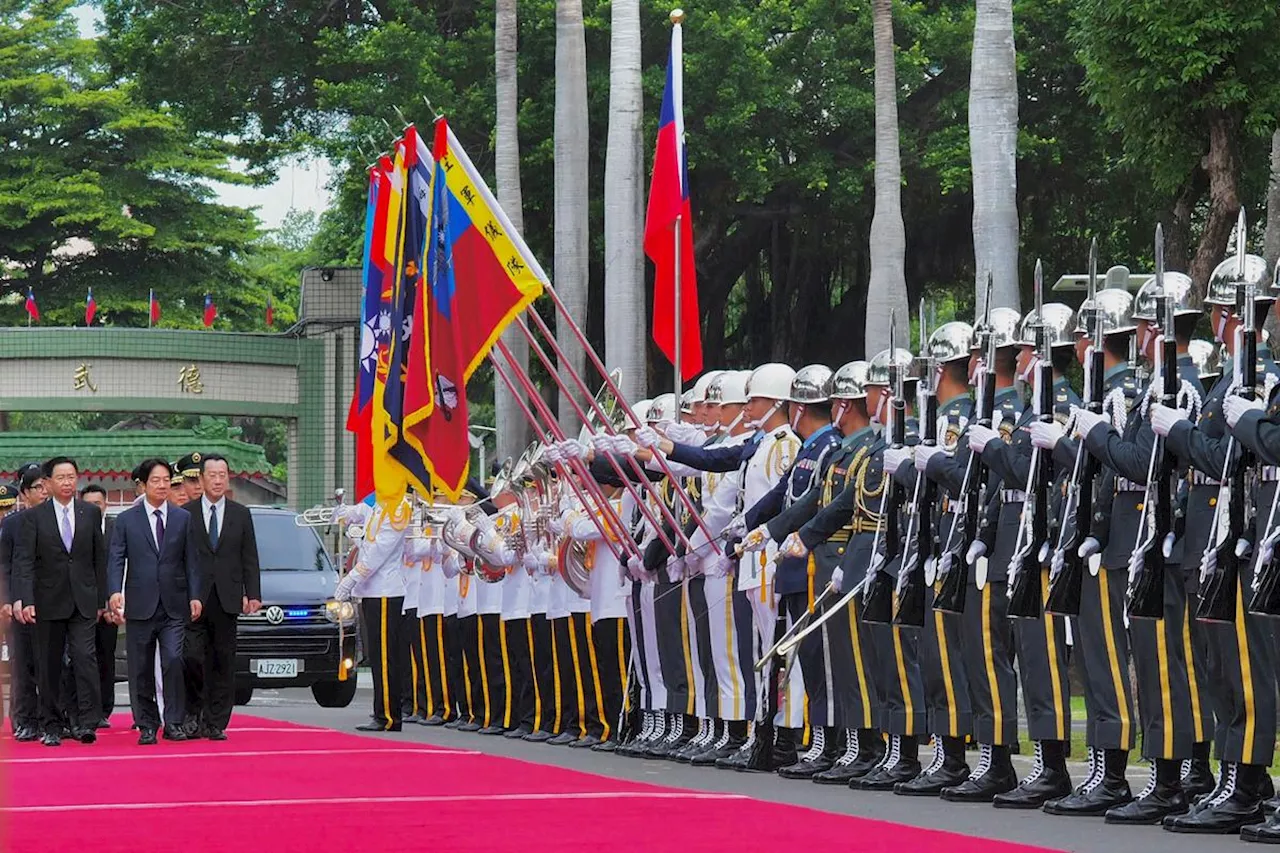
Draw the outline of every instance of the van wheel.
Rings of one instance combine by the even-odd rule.
[[[327,708],[345,708],[353,701],[356,691],[356,679],[352,677],[345,681],[318,682],[312,685],[311,689],[314,698],[319,706]]]
[[[249,704],[253,695],[253,687],[250,685],[244,685],[236,684],[234,692],[234,705],[241,706]]]

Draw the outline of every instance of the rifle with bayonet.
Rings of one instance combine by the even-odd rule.
[[[1173,534],[1175,520],[1176,474],[1173,454],[1167,449],[1165,439],[1157,434],[1153,443],[1140,525],[1141,535],[1131,554],[1127,592],[1127,612],[1131,618],[1161,619],[1164,615],[1164,587],[1167,568],[1165,552]],[[1158,373],[1153,382],[1160,382],[1160,404],[1175,409],[1180,381],[1177,364],[1177,347],[1174,329],[1175,300],[1164,284],[1163,228],[1158,224],[1156,232],[1156,316],[1160,318],[1161,332],[1159,356],[1155,361]]]
[[[903,557],[893,603],[893,624],[914,627],[922,627],[926,616],[925,597],[926,578],[925,562],[933,556],[934,544],[932,510],[937,497],[936,485],[921,472],[917,472],[910,508]],[[929,352],[924,305],[921,299],[920,308],[920,378],[919,409],[923,412],[921,444],[934,447],[937,442],[937,416],[938,406],[936,389],[935,364]]]
[[[956,507],[955,517],[938,560],[934,608],[943,612],[960,613],[964,611],[968,581],[965,554],[969,544],[978,536],[981,512],[987,497],[988,472],[979,454],[969,452],[960,492],[953,503]],[[991,308],[993,277],[988,273],[986,284],[983,318],[975,333],[975,342],[980,356],[975,382],[977,389],[975,415],[977,424],[990,428],[993,422],[996,387],[994,331],[991,324]]]
[[[1072,616],[1079,616],[1083,576],[1087,560],[1079,555],[1079,548],[1089,534],[1092,521],[1095,487],[1100,465],[1081,440],[1077,448],[1071,478],[1068,484],[1062,524],[1054,553],[1049,581],[1049,592],[1043,609],[1048,613]],[[1086,356],[1084,389],[1086,410],[1097,414],[1103,412],[1105,362],[1103,342],[1104,330],[1104,314],[1097,302],[1097,241],[1095,237],[1090,247],[1087,304],[1093,313],[1084,319],[1092,343]]]
[[[904,490],[892,476],[886,476],[880,516],[877,525],[876,540],[863,584],[864,621],[875,623],[892,623],[894,583],[888,572],[888,566],[901,555],[901,540],[899,530],[899,516],[904,499]],[[905,417],[904,376],[897,362],[896,335],[896,316],[891,314],[888,373],[890,400],[889,448],[897,450],[905,446]]]
[[[1048,550],[1049,524],[1049,489],[1052,479],[1052,460],[1050,451],[1033,447],[1015,548],[1008,571],[1008,612],[1011,617],[1034,618],[1041,614],[1041,563]],[[1050,333],[1043,311],[1043,280],[1042,265],[1038,259],[1035,269],[1034,286],[1037,323],[1035,328],[1037,365],[1034,374],[1033,392],[1035,415],[1040,422],[1048,422],[1054,419],[1053,375]]]

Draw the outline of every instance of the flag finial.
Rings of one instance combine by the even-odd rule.
[[[680,8],[677,8],[672,10],[669,17],[672,23],[678,25],[683,23],[685,16],[684,10]]]

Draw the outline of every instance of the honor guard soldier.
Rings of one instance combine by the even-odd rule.
[[[13,659],[15,629],[20,623],[13,622],[12,601],[12,573],[11,566],[12,544],[5,541],[7,537],[5,530],[4,519],[13,514],[17,508],[18,490],[17,485],[3,484],[0,487],[0,625],[6,645],[10,651],[10,659]],[[15,734],[26,724],[19,722],[16,695],[16,686],[11,676],[14,697],[10,704],[10,719],[12,730]]]
[[[837,449],[842,438],[831,421],[830,384],[832,371],[824,365],[808,365],[795,374],[789,395],[789,422],[803,442],[789,473],[747,511],[744,523],[752,532],[743,540],[744,551],[757,552],[773,539],[765,524],[812,492],[817,496],[828,457]],[[822,634],[815,634],[799,647],[800,667],[790,669],[788,693],[802,693],[808,708],[808,720],[799,719],[813,730],[809,749],[793,763],[777,769],[783,778],[808,778],[831,767],[838,753],[838,737],[833,725],[835,693],[829,689]],[[836,563],[829,561],[821,568],[808,550],[799,545],[779,552],[774,592],[780,597],[779,612],[788,628],[814,607],[817,591],[826,587]]]
[[[203,485],[200,477],[202,454],[197,451],[186,455],[177,461],[174,467],[175,474],[180,476],[182,480],[181,487],[184,494],[186,503],[197,501],[203,496]]]
[[[336,601],[347,601],[354,597],[360,599],[361,623],[365,630],[365,647],[372,671],[374,711],[373,720],[356,727],[361,731],[400,731],[402,726],[401,713],[401,693],[406,679],[408,640],[404,637],[402,611],[405,591],[403,572],[405,540],[413,508],[406,498],[394,504],[377,503],[363,520],[364,533],[359,545],[354,568],[339,583],[335,592]]]
[[[1078,556],[1087,562],[1088,570],[1083,574],[1079,614],[1072,626],[1075,658],[1079,661],[1085,684],[1087,721],[1085,738],[1089,754],[1089,776],[1070,796],[1044,804],[1046,813],[1068,815],[1098,815],[1133,798],[1125,775],[1128,753],[1135,741],[1132,688],[1128,676],[1128,636],[1124,626],[1125,589],[1128,563],[1136,540],[1145,488],[1119,476],[1114,470],[1104,469],[1099,479],[1091,532],[1079,547]],[[1084,437],[1096,426],[1101,440],[1110,428],[1123,431],[1138,389],[1128,357],[1135,327],[1131,319],[1133,296],[1122,289],[1099,290],[1089,311],[1101,311],[1104,401],[1102,415],[1079,408],[1072,410],[1073,436]],[[1065,458],[1076,455],[1073,440],[1063,438],[1054,449]],[[1088,346],[1099,346],[1099,342],[1087,337]],[[1091,444],[1085,446],[1095,458]]]
[[[16,741],[25,742],[38,740],[42,736],[38,704],[38,687],[36,669],[36,635],[35,624],[22,619],[20,613],[13,611],[13,621],[10,631],[10,720]],[[19,467],[16,488],[19,500],[17,511],[9,512],[0,523],[0,565],[6,597],[4,603],[12,609],[15,593],[13,573],[13,559],[23,513],[46,500],[45,479],[40,463],[30,462]]]

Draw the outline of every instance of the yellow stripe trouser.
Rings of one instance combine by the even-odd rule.
[[[1042,619],[1046,637],[1046,647],[1051,679],[1056,725],[1057,740],[1066,740],[1067,713],[1062,698],[1062,675],[1058,664],[1057,647],[1056,620],[1062,618],[1045,612]],[[1042,595],[1042,603],[1047,603],[1049,595],[1049,570],[1045,569],[1042,573],[1041,585]]]
[[[1184,652],[1187,663],[1189,689],[1191,702],[1195,743],[1201,743],[1206,740],[1206,736],[1200,703],[1199,687],[1190,627],[1194,616],[1190,609],[1190,598],[1185,601],[1183,616],[1183,640]]]
[[[423,683],[425,688],[427,707],[427,716],[431,717],[435,715],[434,699],[431,676],[430,657],[426,640],[425,623],[425,617],[419,617],[418,621],[419,631],[419,645],[423,668]]]
[[[445,617],[441,614],[436,617],[437,631],[437,648],[444,707],[442,717],[453,718],[449,692],[449,680],[446,662],[446,655],[444,633],[443,629]]]
[[[388,626],[388,598],[380,598],[380,649],[381,671],[381,685],[383,696],[384,724],[388,730],[392,726],[391,721],[399,709],[392,710],[391,705],[389,683]]]
[[[490,698],[485,650],[483,617],[478,614],[476,618],[478,641],[478,658],[480,669],[481,684],[484,707],[483,726],[487,728],[491,723],[491,717]]]
[[[1109,570],[1103,569],[1098,572],[1099,592],[1105,641],[1117,705],[1121,719],[1121,743],[1126,744],[1130,742],[1131,721],[1128,703],[1125,698],[1124,686],[1112,623],[1111,605],[1109,597]]]
[[[560,673],[558,645],[553,624],[551,624],[550,637],[551,635],[553,666],[553,679],[555,702],[554,732],[561,732],[563,700]]]
[[[589,662],[591,667],[595,700],[597,713],[602,722],[603,730],[601,740],[607,740],[611,732],[607,714],[603,704],[603,695],[594,640],[591,618],[587,614],[586,621],[586,631],[589,656]]]
[[[993,711],[993,740],[998,741],[1002,740],[1003,711],[999,685],[994,664],[994,647],[991,634],[992,586],[989,582],[983,589],[982,614],[982,637],[987,676]]]
[[[573,615],[568,618],[568,626],[576,689],[576,696],[578,712],[579,732],[579,737],[585,737],[586,733],[585,705],[584,690],[581,677],[580,660]]]
[[[526,620],[529,656],[531,664],[532,683],[535,701],[535,716],[533,727],[535,731],[540,730],[542,725],[542,703],[537,668],[537,660],[534,654],[534,638],[532,618]]]
[[[506,622],[499,620],[500,630],[500,642],[503,666],[504,684],[504,701],[503,728],[510,728],[511,724],[512,696],[512,684],[510,672],[510,665],[507,642]]]

